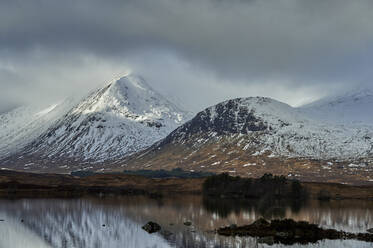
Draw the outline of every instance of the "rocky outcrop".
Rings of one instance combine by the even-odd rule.
[[[152,233],[153,233],[157,232],[161,230],[161,226],[158,224],[154,222],[151,221],[149,222],[142,227],[142,229],[143,229],[147,232],[151,234]]]
[[[269,222],[264,219],[260,219],[251,224],[237,227],[233,226],[219,228],[217,231],[218,234],[226,236],[246,236],[259,237],[261,242],[268,243],[268,244],[279,243],[289,245],[297,243],[305,244],[310,243],[315,243],[320,240],[326,239],[330,239],[334,240],[339,239],[352,239],[369,242],[373,242],[373,234],[363,233],[350,233],[342,231],[338,231],[333,229],[324,229],[319,227],[315,224],[311,224],[304,221],[297,222],[291,219],[277,220],[273,220]]]

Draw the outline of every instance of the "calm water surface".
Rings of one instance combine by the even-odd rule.
[[[356,247],[360,248],[373,247],[372,243],[353,241],[321,241],[315,244],[286,246],[282,245],[269,246],[264,244],[259,244],[255,238],[240,238],[222,237],[210,231],[219,227],[231,224],[248,224],[262,216],[269,218],[292,218],[298,220],[305,220],[325,227],[352,232],[364,232],[368,229],[373,227],[373,201],[349,201],[345,200],[322,203],[313,200],[301,205],[294,203],[281,203],[250,201],[238,201],[205,199],[199,196],[179,196],[158,199],[136,196],[137,197],[66,199],[40,199],[0,200],[0,244],[0,248],[42,248],[46,247],[91,248],[98,248],[137,247],[141,248],[196,247],[330,247]],[[154,221],[160,224],[165,232],[149,234],[140,228],[148,221]],[[182,224],[186,221],[192,221],[192,226],[188,227]]]

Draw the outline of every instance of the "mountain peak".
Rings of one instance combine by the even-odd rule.
[[[225,109],[229,111],[231,115],[234,114],[242,113],[242,111],[246,111],[248,113],[254,114],[267,122],[274,124],[274,123],[278,123],[279,119],[290,122],[294,120],[298,120],[301,118],[294,108],[287,104],[273,99],[268,97],[248,97],[244,98],[238,98],[230,100],[225,101],[209,108],[209,111],[214,114],[216,109]]]
[[[225,101],[205,109],[197,114],[193,119],[177,129],[163,142],[167,142],[171,139],[183,139],[197,134],[200,135],[209,135],[211,134],[224,135],[247,134],[260,131],[266,131],[274,127],[289,125],[293,122],[304,120],[294,108],[286,104],[267,97],[249,97],[245,98],[237,98]]]
[[[366,88],[360,88],[355,90],[346,92],[343,94],[324,98],[299,108],[301,110],[310,117],[329,122],[343,124],[373,124],[373,117],[369,114],[373,106],[373,90]]]
[[[88,161],[99,162],[121,158],[134,152],[141,150],[166,136],[189,117],[187,112],[181,110],[150,87],[142,77],[134,75],[127,75],[97,90],[85,98],[81,102],[60,118],[36,139],[25,147],[23,153],[27,155],[37,152],[41,158],[68,159],[77,159],[77,161]]]
[[[292,174],[294,167],[288,165],[294,163],[295,167],[299,166],[298,161],[323,160],[341,160],[353,162],[372,157],[372,133],[370,129],[358,126],[348,128],[341,126],[310,119],[299,109],[269,98],[261,97],[251,97],[247,98],[238,98],[225,101],[201,111],[191,120],[180,126],[160,142],[155,143],[152,147],[135,155],[125,162],[131,167],[144,169],[152,166],[153,169],[182,167],[195,170],[203,168],[216,171],[231,171],[239,173],[251,173],[251,169],[257,168],[274,169],[278,173],[277,167],[271,167],[281,161],[284,165],[285,170],[291,169]],[[308,162],[302,165],[308,167]]]
[[[124,76],[97,90],[90,95],[77,106],[74,111],[77,113],[83,112],[81,113],[87,114],[101,112],[109,112],[117,114],[131,113],[131,115],[142,115],[162,105],[172,105],[165,98],[150,87],[142,77],[133,74]]]
[[[110,88],[118,90],[124,90],[128,88],[133,88],[139,90],[152,90],[152,89],[146,82],[144,78],[138,75],[134,74],[128,74],[116,80],[112,83],[110,84]]]

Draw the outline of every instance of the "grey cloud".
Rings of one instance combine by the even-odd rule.
[[[48,88],[67,95],[75,86],[84,91],[89,85],[95,85],[128,68],[147,75],[149,80],[159,87],[177,94],[177,88],[185,88],[185,92],[210,88],[212,95],[198,101],[202,106],[224,98],[237,96],[242,92],[249,94],[258,93],[273,96],[294,104],[337,90],[345,89],[364,82],[369,85],[372,77],[373,33],[373,2],[369,0],[322,0],[308,1],[286,0],[250,1],[184,0],[134,1],[69,0],[63,1],[39,0],[22,1],[18,0],[3,0],[0,4],[0,61],[15,68],[12,72],[17,79],[13,79],[20,88],[17,92],[29,90],[32,82],[35,91]],[[0,85],[10,80],[1,73]],[[277,88],[278,92],[271,92],[271,87]],[[189,95],[182,94],[178,97],[185,98]],[[25,79],[25,72],[30,75]],[[52,77],[57,73],[59,78]]]

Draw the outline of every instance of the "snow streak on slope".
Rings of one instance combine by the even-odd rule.
[[[54,104],[46,108],[43,108],[39,106],[25,106],[17,108],[9,112],[0,115],[0,158],[20,150],[48,129],[57,119],[65,114],[72,106],[73,99],[69,99],[58,104]]]
[[[62,118],[44,134],[30,145],[28,152],[39,154],[43,157],[56,158],[60,157],[73,158],[98,162],[116,159],[140,150],[163,138],[188,118],[188,114],[180,109],[150,88],[142,78],[135,76],[127,76],[95,92],[82,101]]]
[[[288,105],[269,98],[258,97],[240,98],[226,101],[206,109],[200,113],[194,118],[173,132],[157,146],[169,143],[191,143],[203,145],[204,143],[216,139],[216,143],[220,137],[232,137],[232,140],[237,140],[237,135],[242,135],[239,142],[245,150],[257,150],[254,156],[269,151],[274,156],[303,157],[322,159],[331,159],[335,158],[342,159],[356,158],[373,156],[373,130],[369,127],[348,127],[340,125],[325,124],[319,121],[311,120],[296,109]]]
[[[349,124],[368,124],[373,125],[373,91],[369,89],[363,89],[361,90],[349,92],[339,96],[328,97],[315,102],[298,108],[306,114],[311,118],[313,118],[329,122],[330,123]]]

